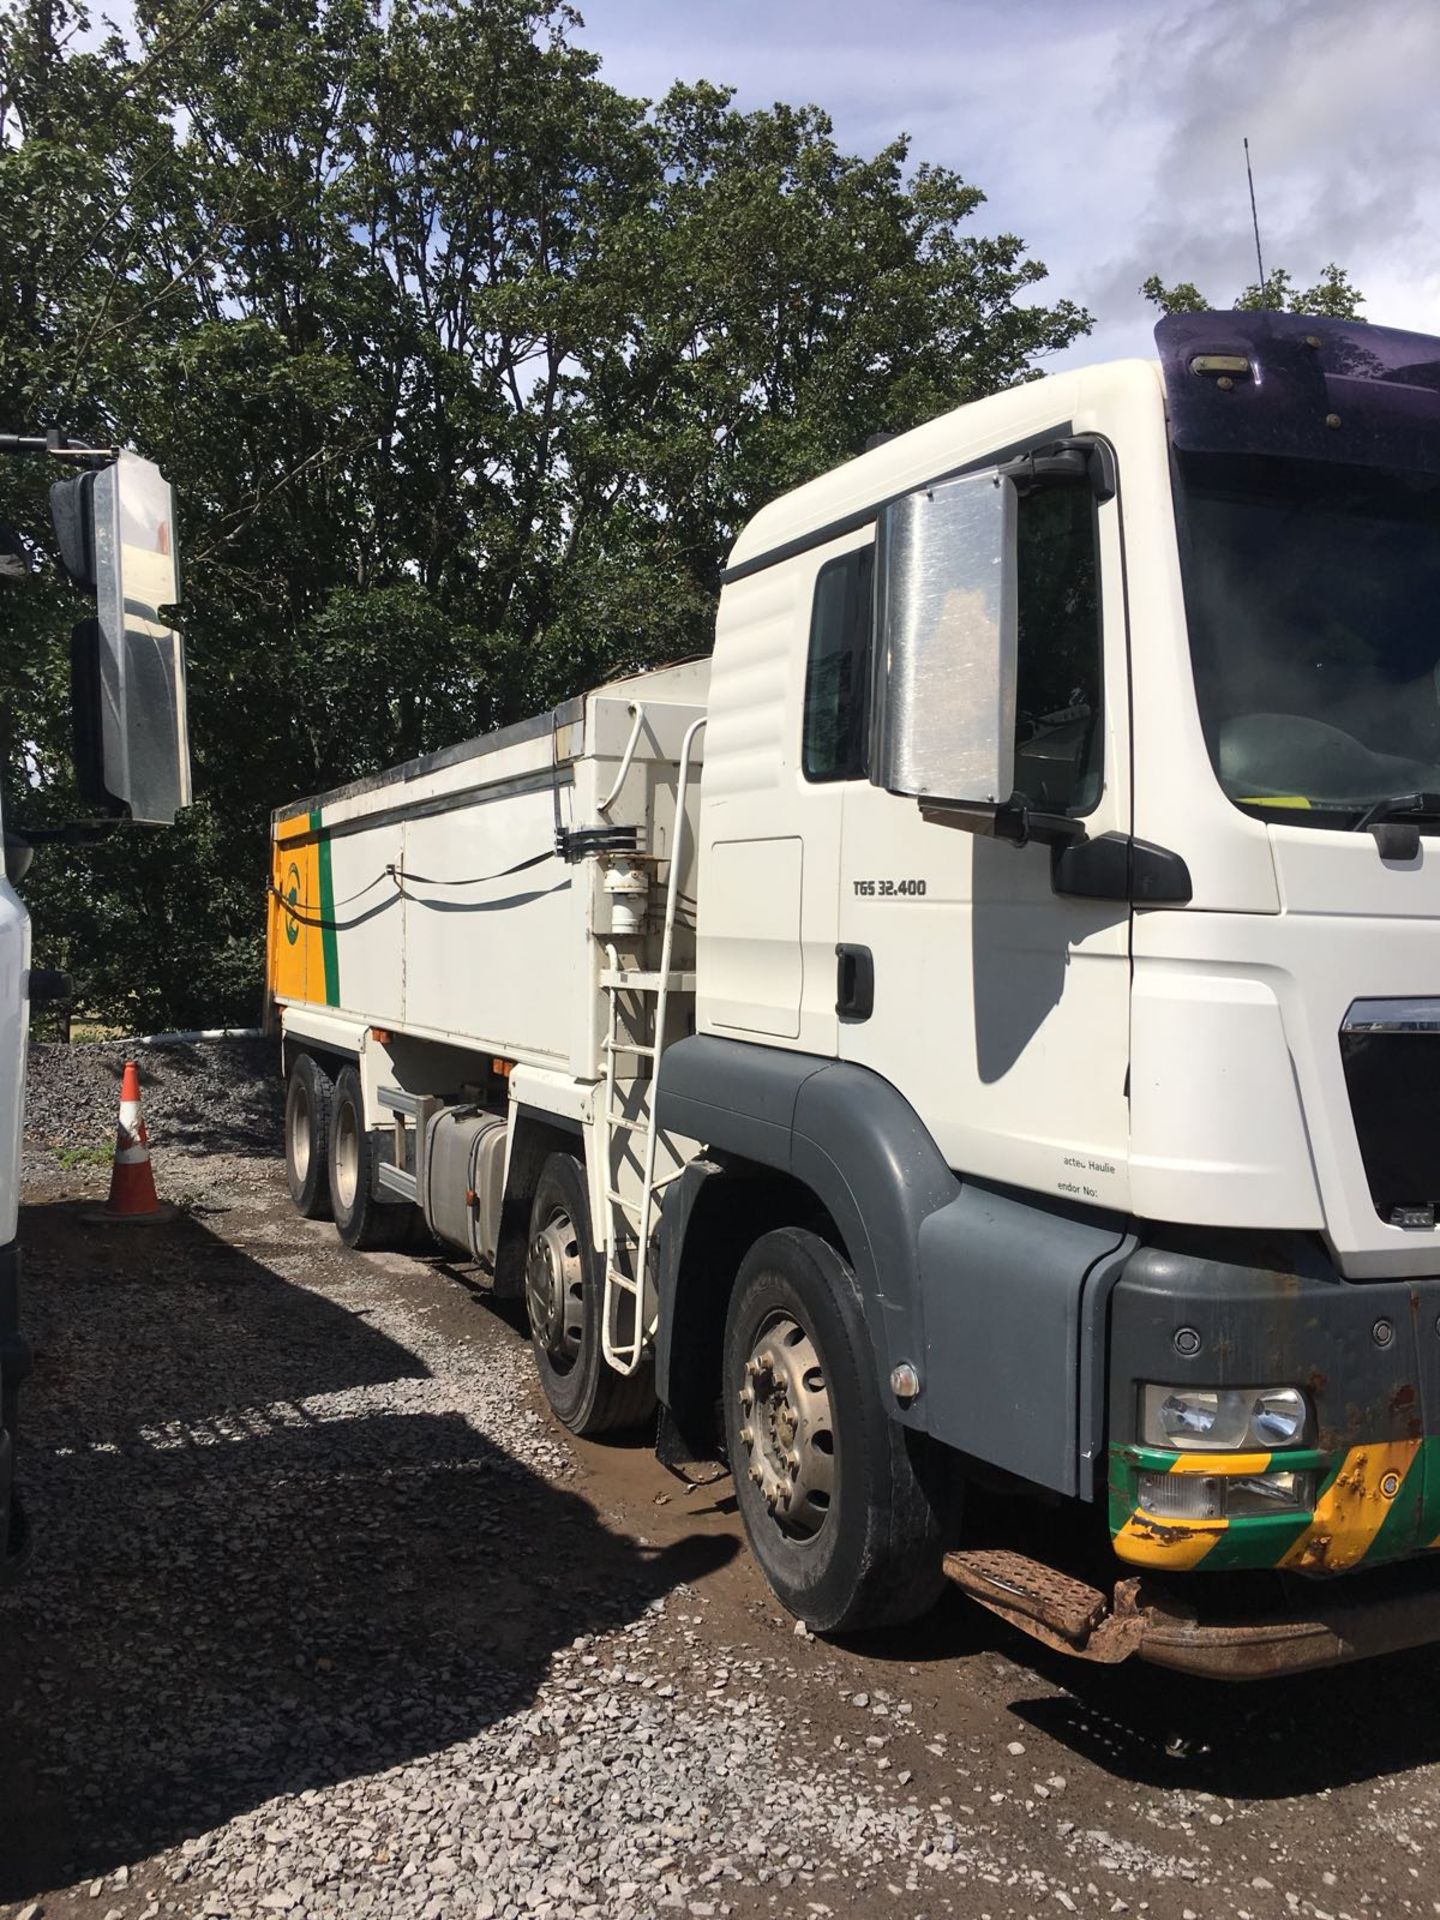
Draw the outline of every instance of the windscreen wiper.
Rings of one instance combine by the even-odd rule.
[[[1440,821],[1440,793],[1416,792],[1382,798],[1365,808],[1353,823],[1352,831],[1370,830],[1382,860],[1414,861],[1420,853],[1421,820]]]
[[[1352,831],[1360,832],[1384,822],[1429,819],[1440,820],[1440,793],[1413,792],[1383,798],[1369,805],[1353,823]]]

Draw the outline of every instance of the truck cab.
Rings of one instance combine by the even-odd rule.
[[[716,631],[702,809],[697,1036],[666,1055],[661,1110],[680,1129],[747,1156],[763,1130],[762,1053],[802,1107],[844,1071],[848,1106],[889,1113],[865,1147],[809,1121],[808,1154],[834,1163],[867,1222],[891,1187],[895,1237],[868,1260],[867,1321],[894,1418],[1027,1490],[1094,1505],[1122,1571],[1366,1569],[1440,1545],[1439,1142],[1429,1090],[1440,1047],[1433,927],[1440,908],[1440,640],[1426,615],[1440,571],[1440,342],[1354,323],[1231,313],[1175,316],[1158,327],[1159,358],[1058,375],[972,405],[883,446],[762,511],[732,551]],[[703,1089],[728,1071],[752,1083],[740,1124],[715,1115]]]

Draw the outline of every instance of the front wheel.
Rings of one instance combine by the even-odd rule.
[[[593,1436],[638,1425],[655,1407],[651,1364],[628,1377],[616,1373],[604,1359],[601,1336],[603,1261],[593,1242],[584,1169],[575,1155],[555,1152],[544,1162],[532,1200],[525,1274],[525,1298],[536,1364],[547,1399],[560,1422],[580,1436]]]
[[[891,1419],[882,1401],[855,1275],[838,1251],[812,1233],[787,1227],[761,1237],[741,1265],[727,1315],[723,1352],[724,1414],[730,1463],[746,1535],[770,1586],[787,1609],[816,1631],[844,1631],[910,1621],[929,1609],[944,1586],[942,1501],[922,1439]]]

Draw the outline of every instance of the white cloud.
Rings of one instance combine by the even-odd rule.
[[[1254,244],[1243,167],[1243,137],[1251,139],[1266,265],[1285,265],[1303,281],[1333,259],[1346,266],[1367,295],[1367,312],[1378,322],[1423,328],[1439,324],[1440,253],[1433,238],[1440,201],[1440,133],[1430,99],[1440,62],[1440,10],[1408,0],[1371,0],[1364,10],[1327,0],[1288,0],[1284,5],[1242,0],[1211,0],[1204,6],[1178,7],[1118,64],[1110,105],[1116,113],[1136,98],[1148,102],[1156,162],[1149,192],[1136,202],[1131,242],[1094,281],[1096,299],[1112,311],[1145,270],[1194,279],[1219,300],[1255,277]]]
[[[916,0],[887,10],[863,0],[584,0],[584,40],[602,54],[605,76],[626,90],[654,96],[678,76],[735,84],[742,106],[814,99],[832,114],[841,141],[870,152],[906,129],[916,156],[953,166],[990,196],[981,221],[1020,233],[1052,272],[1040,295],[1080,297],[1097,316],[1096,333],[1067,358],[1149,351],[1153,316],[1137,291],[1147,272],[1194,280],[1223,303],[1255,276],[1242,138],[1252,141],[1267,267],[1284,263],[1303,284],[1333,259],[1350,268],[1374,321],[1440,332],[1440,119],[1431,103],[1440,63],[1440,6],[1425,0],[1033,0],[1012,0],[1004,8],[969,0]]]

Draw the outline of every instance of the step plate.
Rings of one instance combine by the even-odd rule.
[[[954,1551],[945,1556],[944,1573],[969,1595],[996,1610],[1039,1623],[1075,1646],[1082,1645],[1109,1612],[1110,1603],[1103,1591],[1028,1556],[1007,1550]]]

